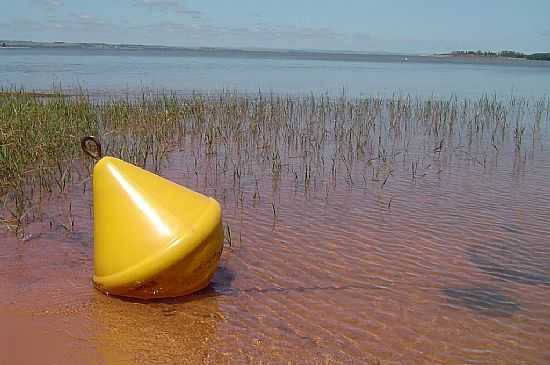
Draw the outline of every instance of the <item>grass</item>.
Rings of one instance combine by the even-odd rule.
[[[440,174],[437,161],[453,157],[482,169],[504,155],[509,144],[518,160],[527,161],[528,147],[531,154],[541,142],[541,135],[547,131],[550,111],[550,99],[532,99],[517,97],[501,100],[487,96],[476,99],[451,98],[446,100],[415,98],[408,96],[350,98],[318,96],[289,97],[280,95],[245,95],[221,92],[215,95],[192,94],[182,97],[169,92],[143,94],[138,98],[95,99],[84,94],[68,96],[59,91],[36,93],[17,90],[0,92],[0,220],[7,227],[20,235],[27,221],[32,220],[37,206],[53,194],[64,193],[67,187],[88,178],[92,161],[84,157],[78,142],[83,135],[95,135],[101,140],[104,154],[115,156],[156,172],[161,170],[169,152],[186,147],[192,151],[194,175],[199,175],[199,166],[205,161],[213,161],[215,176],[229,176],[233,183],[234,195],[242,200],[240,189],[243,179],[250,178],[256,182],[255,200],[261,198],[258,180],[269,175],[275,183],[285,179],[307,191],[319,189],[324,184],[385,188],[392,183],[395,174],[402,170],[415,183],[429,173]],[[274,218],[279,213],[273,203]]]

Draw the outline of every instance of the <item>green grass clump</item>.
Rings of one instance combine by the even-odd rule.
[[[11,219],[18,225],[31,205],[31,201],[37,191],[41,195],[52,191],[52,187],[56,186],[62,190],[70,182],[71,162],[80,156],[78,140],[83,134],[93,134],[97,132],[97,116],[88,100],[84,97],[68,98],[59,93],[46,97],[42,97],[20,91],[0,94],[0,196],[4,203],[4,208],[11,213]]]

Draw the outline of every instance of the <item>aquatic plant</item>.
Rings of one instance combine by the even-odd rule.
[[[524,164],[529,146],[531,155],[542,142],[541,134],[548,130],[550,100],[513,97],[504,100],[486,96],[476,99],[437,99],[395,95],[389,98],[373,97],[352,98],[306,95],[298,97],[270,94],[247,95],[224,91],[213,94],[178,95],[168,91],[143,91],[139,97],[129,96],[94,98],[84,92],[68,95],[59,90],[46,93],[28,92],[24,90],[5,90],[0,93],[0,222],[21,235],[25,222],[33,219],[41,201],[65,192],[68,187],[80,182],[85,192],[91,169],[91,161],[82,158],[78,140],[85,135],[95,135],[101,140],[104,152],[161,174],[170,153],[176,151],[186,154],[186,166],[197,178],[204,173],[210,180],[230,179],[232,191],[220,193],[223,200],[230,196],[242,206],[244,202],[243,184],[253,184],[253,204],[262,203],[259,182],[269,175],[275,193],[281,181],[288,179],[307,194],[321,189],[327,194],[342,182],[351,188],[387,189],[402,173],[416,183],[430,174],[437,175],[457,162],[471,163],[474,168],[486,168],[504,156],[508,145]],[[276,203],[271,200],[274,219],[278,214]]]

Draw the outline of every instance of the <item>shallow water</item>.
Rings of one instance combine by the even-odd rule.
[[[44,203],[42,221],[29,222],[23,241],[4,231],[0,235],[0,360],[6,363],[35,363],[56,362],[116,364],[205,363],[363,364],[370,360],[390,364],[547,364],[550,358],[550,215],[550,160],[547,120],[540,133],[518,151],[511,139],[504,138],[497,153],[473,142],[467,153],[458,145],[439,154],[436,142],[419,133],[412,141],[408,157],[394,157],[389,175],[386,167],[371,171],[371,161],[358,161],[350,176],[342,164],[333,175],[291,149],[281,150],[282,174],[274,177],[270,165],[252,156],[240,164],[239,177],[226,164],[228,151],[208,155],[202,142],[190,138],[168,157],[161,175],[217,198],[223,206],[223,219],[231,231],[231,244],[225,247],[219,269],[210,287],[190,297],[149,303],[108,297],[94,290],[90,281],[92,268],[90,198],[89,181],[73,186],[69,192]],[[413,149],[414,142],[431,152],[420,159]],[[410,160],[418,162],[415,177],[411,177]],[[304,176],[311,176],[311,183],[303,183]]]
[[[438,104],[405,104],[400,100],[359,106],[345,101],[329,104],[310,99],[297,103],[245,104],[257,114],[218,115],[219,107],[207,103],[206,124],[187,122],[185,138],[169,155],[160,173],[169,179],[217,198],[223,206],[223,219],[231,234],[213,282],[206,290],[189,297],[147,303],[108,297],[94,290],[91,284],[91,194],[88,180],[77,182],[64,193],[53,196],[32,213],[21,240],[3,230],[0,235],[0,363],[85,363],[124,364],[207,363],[362,364],[367,362],[391,364],[547,364],[550,359],[550,215],[549,104],[530,104],[524,100],[512,100],[505,106],[487,101],[437,114]],[[525,120],[525,134],[518,142],[516,121]],[[433,113],[415,122],[427,105]],[[205,135],[193,135],[194,126]],[[219,134],[207,134],[219,128]]]
[[[131,93],[142,88],[165,89],[187,92],[194,90],[207,91],[225,89],[254,93],[258,91],[295,95],[308,93],[338,95],[344,90],[347,95],[381,95],[390,96],[395,93],[418,96],[447,98],[452,95],[463,97],[478,97],[484,94],[495,95],[503,98],[511,95],[528,96],[539,96],[550,95],[550,62],[503,59],[438,57],[427,56],[323,53],[252,52],[221,50],[136,49],[132,50],[112,49],[96,49],[0,48],[0,87],[14,86],[29,89],[48,89],[56,85],[71,88],[85,87],[91,91]]]

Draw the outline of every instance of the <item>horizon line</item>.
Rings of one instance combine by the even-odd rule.
[[[337,54],[353,54],[358,55],[362,54],[367,55],[400,55],[423,56],[437,55],[442,53],[410,52],[382,51],[350,50],[343,49],[337,50],[306,48],[280,48],[258,47],[247,47],[199,46],[179,46],[156,44],[130,43],[89,42],[61,41],[38,41],[28,40],[0,39],[0,42],[13,43],[24,43],[42,45],[94,45],[114,47],[119,46],[156,48],[173,49],[178,49],[217,50],[240,51],[248,51],[293,52],[307,52],[314,53]]]

